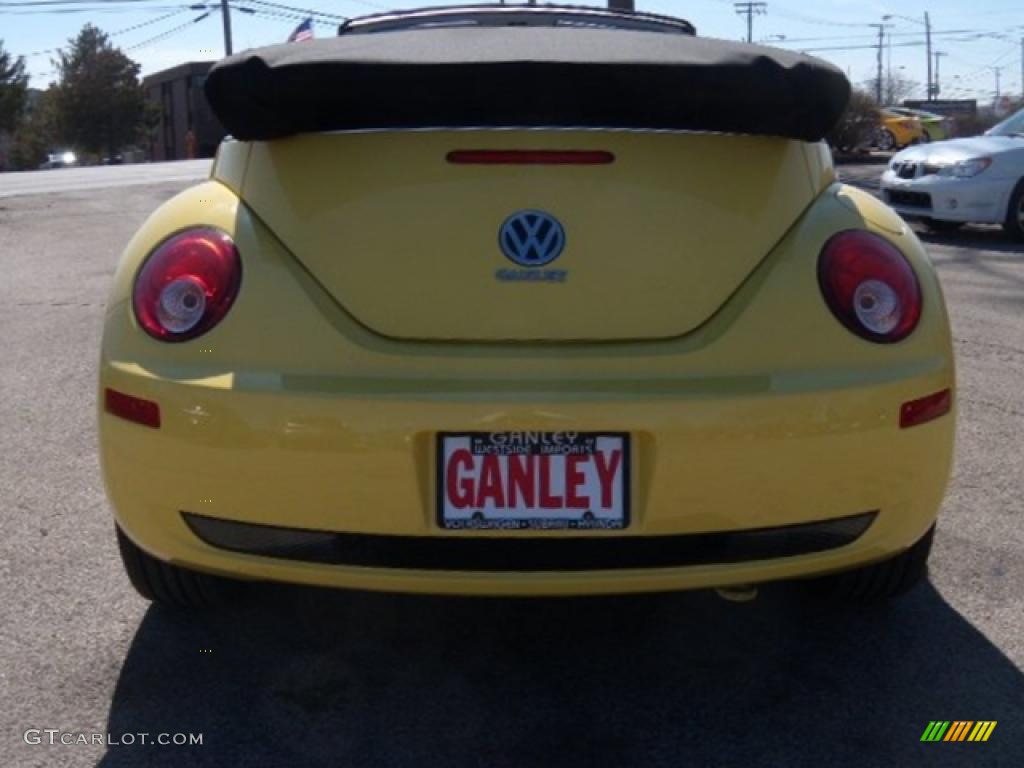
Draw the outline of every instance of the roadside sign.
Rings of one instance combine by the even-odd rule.
[[[972,99],[964,100],[907,100],[902,103],[904,107],[926,111],[948,117],[973,116],[977,115],[977,100]]]

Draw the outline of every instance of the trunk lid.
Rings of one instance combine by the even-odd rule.
[[[667,338],[686,334],[710,319],[817,196],[802,142],[782,139],[718,134],[621,131],[436,130],[316,134],[254,144],[242,188],[243,199],[335,299],[357,320],[379,334],[400,339],[476,341],[581,341]],[[460,150],[579,150],[612,152],[615,161],[604,164],[452,164],[448,153]],[[515,264],[506,251],[520,256],[525,265]],[[562,226],[562,235],[552,228],[552,218]],[[538,264],[560,249],[548,264]]]

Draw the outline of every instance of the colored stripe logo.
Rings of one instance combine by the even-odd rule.
[[[925,741],[987,741],[998,721],[930,721],[920,740]]]

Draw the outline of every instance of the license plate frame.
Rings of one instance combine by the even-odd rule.
[[[597,430],[581,432],[448,431],[436,433],[434,464],[435,480],[435,522],[439,529],[452,532],[463,531],[624,531],[631,526],[631,499],[632,436],[629,432]],[[525,516],[519,513],[501,515],[475,507],[467,513],[464,508],[453,515],[448,469],[453,453],[461,449],[470,451],[473,463],[470,479],[479,483],[488,454],[495,450],[505,450],[511,445],[520,447],[514,452],[496,453],[504,484],[502,492],[526,498],[523,472],[525,467],[533,467],[530,477],[534,503],[545,497],[550,502],[559,491],[564,502],[570,499],[568,491],[570,463],[568,456],[579,455],[592,457],[590,463],[572,462],[584,474],[588,502],[600,494],[602,504],[580,508],[579,481],[573,485],[572,506],[543,510],[538,502]],[[510,466],[514,460],[520,469],[516,495],[511,487]],[[610,481],[611,507],[604,506],[606,487]],[[456,481],[462,483],[467,479],[464,472]],[[615,449],[621,450],[620,458],[615,460]],[[574,450],[566,451],[563,446],[571,446]],[[465,469],[465,455],[461,467]]]

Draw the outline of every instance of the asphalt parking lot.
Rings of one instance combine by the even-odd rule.
[[[955,472],[939,523],[930,582],[891,606],[853,609],[809,602],[791,585],[770,586],[751,604],[726,603],[709,592],[592,599],[535,600],[427,598],[260,586],[243,601],[216,616],[194,617],[150,606],[133,593],[121,569],[96,461],[94,392],[99,334],[110,277],[122,246],[148,213],[188,183],[171,170],[172,181],[153,182],[160,174],[63,191],[41,184],[25,193],[0,195],[0,511],[0,766],[720,766],[1022,766],[1024,758],[1024,244],[1010,242],[995,228],[970,228],[954,235],[924,236],[949,300],[958,360],[960,422]],[[22,735],[29,728],[112,734],[202,733],[202,746],[28,745]],[[997,720],[987,743],[920,743],[925,726],[932,720]],[[844,176],[866,188],[883,166],[846,166]]]

